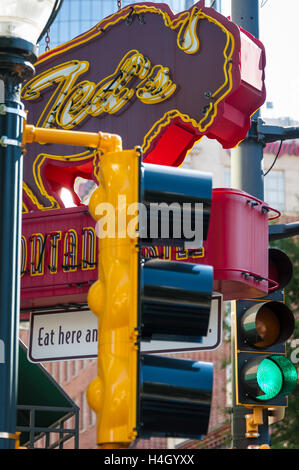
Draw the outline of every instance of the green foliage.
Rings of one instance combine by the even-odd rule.
[[[299,389],[298,384],[295,389],[288,399],[288,406],[285,411],[285,418],[271,426],[271,432],[272,448],[281,449],[279,448],[290,449],[299,449]],[[299,304],[299,238],[288,238],[271,243],[271,246],[281,249],[289,256],[293,264],[293,278],[285,289],[285,299],[286,303],[293,312],[296,318],[297,316],[295,330],[292,339],[299,339],[299,322],[298,318]],[[289,342],[287,348],[287,354],[289,358],[294,350],[291,346],[291,342]],[[297,372],[299,369],[299,363],[294,365],[297,367]],[[294,355],[299,359],[299,353]],[[296,347],[299,348],[299,343]]]

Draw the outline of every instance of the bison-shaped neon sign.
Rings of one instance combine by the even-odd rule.
[[[264,73],[265,55],[262,43],[210,7],[206,8],[202,0],[188,10],[175,15],[167,5],[148,2],[127,6],[99,22],[94,28],[63,45],[41,55],[36,65],[36,76],[23,86],[22,98],[28,111],[28,123],[40,127],[70,129],[96,132],[100,131],[119,134],[122,138],[124,148],[142,147],[145,162],[176,166],[180,165],[193,145],[204,136],[218,140],[224,148],[232,148],[244,139],[250,126],[250,117],[265,101]],[[66,187],[73,192],[74,201],[79,204],[79,200],[73,189],[74,180],[79,176],[95,180],[96,155],[88,148],[78,153],[78,147],[51,144],[47,145],[29,144],[24,162],[24,187],[23,208],[25,213],[31,210],[47,210],[63,207],[60,195],[61,188]]]

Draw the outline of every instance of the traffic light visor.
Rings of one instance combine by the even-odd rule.
[[[270,290],[282,289],[287,286],[292,278],[293,274],[293,268],[292,263],[286,253],[279,249],[270,247],[269,252],[269,278],[277,282],[278,287]]]
[[[186,437],[201,439],[203,435],[207,433],[208,429],[212,397],[213,379],[213,364],[196,361],[143,354],[142,357],[140,379],[140,417],[141,435],[147,437],[152,435]]]
[[[157,339],[200,342],[202,337],[207,335],[211,308],[213,285],[213,267],[173,261],[159,260],[151,260],[144,263],[141,267],[141,305],[143,314],[142,319],[141,335],[143,339]]]

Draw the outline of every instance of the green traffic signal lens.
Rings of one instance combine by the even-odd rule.
[[[268,400],[273,398],[280,394],[283,384],[283,378],[281,370],[277,364],[269,358],[265,358],[259,365],[257,371],[257,381],[259,386],[261,390],[264,394],[256,397],[257,399],[262,400]]]
[[[256,396],[256,399],[266,401],[274,398],[280,395],[287,395],[291,393],[295,387],[297,382],[297,373],[296,369],[290,360],[284,356],[276,356],[272,355],[262,360],[257,369],[257,382],[261,391],[263,392],[263,395]]]

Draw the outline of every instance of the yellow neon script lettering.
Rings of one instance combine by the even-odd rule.
[[[160,65],[155,65],[152,69],[148,77],[140,83],[137,87],[136,95],[143,103],[152,104],[160,102],[166,99],[174,93],[176,86],[169,78],[169,69]]]
[[[37,123],[42,127],[50,127],[56,123],[63,128],[70,129],[77,125],[89,115],[94,116],[99,116],[104,113],[109,114],[117,113],[122,108],[128,104],[129,100],[135,96],[142,102],[148,104],[154,104],[166,100],[174,93],[176,86],[170,78],[169,68],[159,65],[151,66],[150,60],[136,50],[131,50],[122,59],[113,74],[103,79],[97,84],[87,80],[75,84],[77,78],[89,68],[88,62],[76,60],[64,63],[38,75],[24,86],[22,93],[22,99],[33,100],[39,98],[42,91],[53,85],[58,85],[47,103]],[[134,89],[132,82],[137,79],[142,81]]]
[[[201,17],[201,14],[196,12],[196,9],[193,9],[191,13],[188,17],[182,24],[179,31],[177,38],[177,44],[179,48],[187,54],[193,54],[198,51],[199,47],[199,40],[197,32],[197,25],[198,21]]]
[[[72,88],[78,77],[89,68],[88,62],[82,61],[74,60],[72,61],[61,64],[43,72],[35,77],[24,86],[22,90],[22,99],[27,100],[34,100],[40,98],[41,92],[42,92],[49,87],[56,85],[55,89],[47,103],[44,107],[42,112],[35,126],[44,127],[50,127],[55,122],[57,110],[61,103],[65,98],[70,88]]]

